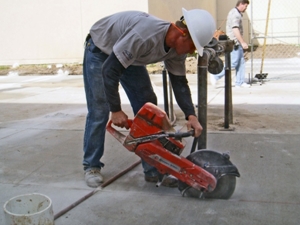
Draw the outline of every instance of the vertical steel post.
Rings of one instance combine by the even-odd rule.
[[[172,122],[175,121],[174,114],[173,100],[172,85],[170,81],[169,84],[169,88],[170,104],[170,115],[169,117]]]
[[[165,67],[164,66],[162,73],[163,85],[164,101],[164,110],[168,116],[169,118],[169,110],[168,95],[167,79],[167,75]]]
[[[198,149],[206,149],[207,145],[207,80],[208,62],[209,54],[204,48],[203,55],[202,57],[198,56],[197,72],[198,78],[198,119],[203,128],[202,134],[198,137]]]
[[[231,61],[230,52],[226,52],[225,55],[225,90],[224,115],[224,128],[227,129],[229,128],[229,124],[231,124],[233,123],[232,106],[232,96],[231,77]]]
[[[254,43],[254,34],[253,23],[254,25],[253,16],[253,5],[254,1],[251,1],[251,27],[250,25],[251,29],[251,80],[250,84],[252,85],[253,79],[253,59]]]

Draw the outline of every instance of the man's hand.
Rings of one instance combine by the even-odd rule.
[[[249,48],[247,43],[246,42],[242,42],[241,44],[243,49],[246,50]]]
[[[236,28],[236,27],[232,29],[235,37],[236,37],[240,44],[241,44],[242,48],[246,50],[247,48],[248,50],[248,45],[244,40],[239,30],[239,28]]]
[[[202,132],[203,129],[200,123],[199,122],[197,117],[193,115],[191,115],[188,117],[187,128],[189,130],[194,129],[195,133],[194,137],[199,137]]]
[[[122,128],[125,127],[127,129],[131,128],[130,127],[128,123],[128,117],[123,111],[120,111],[116,112],[112,112],[111,115],[111,120],[113,124],[117,126]]]

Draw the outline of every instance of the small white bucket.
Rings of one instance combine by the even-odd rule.
[[[50,198],[45,195],[36,193],[21,195],[14,197],[9,200],[4,204],[5,220],[5,225],[54,225],[54,216],[52,206],[52,202]]]

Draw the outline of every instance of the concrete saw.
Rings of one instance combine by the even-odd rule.
[[[230,198],[234,191],[235,187],[235,178],[240,176],[236,167],[230,162],[228,154],[223,154],[209,150],[203,150],[195,151],[186,158],[181,155],[185,145],[183,138],[189,137],[194,135],[194,131],[182,132],[176,132],[172,126],[165,112],[158,107],[151,103],[146,103],[139,111],[136,115],[133,120],[127,120],[130,126],[128,135],[124,134],[112,127],[112,121],[109,122],[106,128],[109,133],[114,137],[128,150],[133,152],[146,162],[157,169],[159,173],[163,175],[158,182],[157,188],[168,175],[172,175],[179,180],[179,189],[183,196],[203,198]]]

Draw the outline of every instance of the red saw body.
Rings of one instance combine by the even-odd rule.
[[[162,174],[172,175],[179,179],[180,181],[197,190],[207,192],[211,192],[216,188],[217,180],[215,176],[206,170],[180,155],[185,146],[183,142],[177,138],[171,137],[167,134],[174,132],[174,130],[165,112],[158,107],[150,103],[146,103],[140,110],[130,123],[131,124],[128,136],[126,136],[112,127],[111,121],[107,124],[107,129],[116,139],[122,143],[124,147],[133,152],[149,164],[157,168],[158,171]]]

